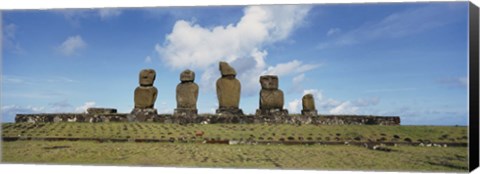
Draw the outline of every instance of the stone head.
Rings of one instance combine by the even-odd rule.
[[[265,75],[260,77],[260,82],[262,89],[278,89],[278,76],[274,75]]]
[[[139,82],[141,86],[152,86],[154,82],[156,75],[156,74],[155,70],[151,69],[142,69],[139,75]]]
[[[221,73],[222,76],[235,76],[236,74],[235,68],[234,70],[228,63],[221,61],[219,64],[219,69]]]
[[[180,78],[181,82],[193,82],[195,78],[195,73],[192,71],[188,69],[184,71],[180,74]]]
[[[313,95],[311,94],[308,94],[304,95],[302,99],[304,100],[308,100],[313,101]]]

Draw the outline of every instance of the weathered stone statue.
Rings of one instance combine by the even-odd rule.
[[[156,75],[155,71],[152,69],[145,69],[140,72],[139,77],[139,82],[140,86],[135,89],[134,96],[134,108],[129,119],[131,121],[149,121],[157,115],[157,110],[153,108],[156,100],[158,91],[153,85]]]
[[[302,108],[303,106],[302,112],[301,110],[302,115],[311,116],[317,116],[317,111],[315,107],[315,104],[314,99],[312,94],[307,94],[302,97]]]
[[[193,71],[189,70],[184,70],[180,75],[180,79],[181,83],[177,85],[176,90],[176,95],[177,107],[174,111],[174,115],[177,116],[196,116],[197,114],[197,102],[199,89],[198,85],[194,82],[195,77],[195,73]]]
[[[237,72],[227,63],[223,61],[219,63],[219,69],[221,73],[221,77],[217,80],[216,85],[217,96],[219,104],[219,108],[215,112],[220,115],[226,114],[229,115],[243,115],[243,111],[239,107],[240,99],[241,85],[239,80],[235,78]]]
[[[278,88],[278,77],[274,75],[265,75],[260,77],[260,82],[262,89],[261,88],[260,94],[259,109],[257,109],[256,115],[288,115],[288,111],[289,110],[283,109],[284,101],[284,96],[283,92],[279,89]]]

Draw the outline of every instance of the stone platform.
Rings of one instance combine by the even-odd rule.
[[[235,115],[221,116],[213,114],[202,114],[193,117],[185,116],[175,116],[171,114],[154,114],[143,120],[145,122],[171,123],[184,124],[194,123],[195,124],[223,124],[221,123],[250,124],[254,123],[263,124],[304,124],[327,125],[400,125],[400,117],[396,116],[382,116],[360,115],[323,115],[315,116],[293,115],[265,115],[261,116],[253,115]],[[133,116],[128,113],[96,114],[82,113],[53,113],[47,114],[17,114],[15,120],[16,123],[25,122],[37,123],[40,122],[88,122],[94,123],[99,122],[127,122],[132,121],[127,118]]]
[[[241,116],[245,114],[243,113],[242,109],[236,108],[220,108],[216,110],[216,114],[220,116],[232,116],[236,115],[237,116]]]
[[[196,117],[198,113],[198,110],[196,109],[182,108],[178,108],[174,110],[174,114],[172,115],[176,116],[191,117]]]

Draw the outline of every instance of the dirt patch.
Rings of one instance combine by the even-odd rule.
[[[70,146],[52,146],[48,147],[44,147],[43,149],[51,150],[54,149],[61,149],[70,148]]]

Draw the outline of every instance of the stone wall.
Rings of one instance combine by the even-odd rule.
[[[28,122],[32,123],[43,122],[95,122],[124,122],[128,121],[127,118],[128,114],[112,113],[114,114],[103,114],[99,115],[95,114],[88,114],[66,113],[56,113],[54,114],[17,114],[15,118],[15,122]]]
[[[239,116],[233,115],[220,116],[212,114],[204,114],[192,117],[184,116],[174,116],[171,114],[159,114],[150,121],[162,123],[169,123],[186,124],[191,123],[204,124],[227,123],[238,123],[242,124],[257,123],[280,124],[308,124],[331,125],[400,125],[400,117],[396,116],[378,116],[356,115],[330,115],[308,116],[299,115],[277,116],[265,116],[243,115]],[[108,122],[128,122],[130,114],[124,113],[96,114],[92,114],[84,113],[80,114],[74,113],[56,113],[52,114],[17,114],[14,122],[30,122],[34,123],[39,122]]]

